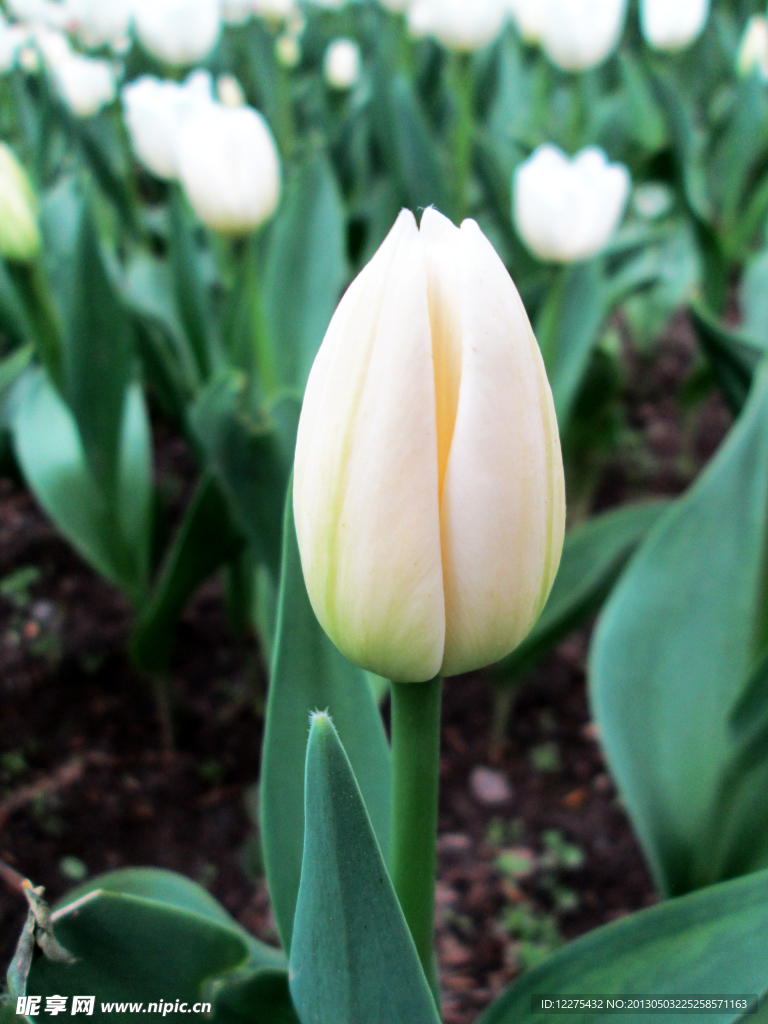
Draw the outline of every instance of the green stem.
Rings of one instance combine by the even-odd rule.
[[[438,1006],[440,1005],[437,968],[434,949],[435,884],[437,863],[436,850],[439,780],[440,719],[441,712],[442,680],[439,676],[430,682],[422,684],[391,683],[392,785],[391,877],[423,967]]]
[[[453,88],[456,105],[453,130],[454,192],[455,219],[459,222],[466,216],[468,205],[468,189],[472,168],[473,140],[473,83],[471,57],[469,53],[458,52],[451,54]]]

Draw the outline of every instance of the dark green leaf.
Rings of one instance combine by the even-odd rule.
[[[288,181],[284,199],[271,233],[264,282],[264,300],[266,320],[273,352],[276,386],[303,390],[313,362],[341,293],[346,275],[346,228],[343,204],[331,165],[323,149],[312,148]]]
[[[734,413],[738,414],[746,402],[755,372],[763,353],[749,338],[725,326],[711,314],[702,301],[696,301],[691,304],[690,310],[693,324],[702,347],[708,359],[725,398]]]
[[[0,330],[7,340],[15,345],[23,345],[28,344],[34,340],[35,336],[33,325],[4,259],[0,255]]]
[[[232,527],[226,502],[219,488],[210,475],[206,475],[200,482],[164,560],[150,600],[140,616],[132,641],[132,653],[138,665],[146,671],[166,671],[169,666],[175,625],[193,592],[217,569],[236,555],[244,543],[242,535]]]
[[[500,675],[516,677],[544,654],[551,646],[597,611],[610,592],[632,553],[668,506],[666,500],[627,506],[601,514],[570,532],[567,536],[557,577],[542,615],[525,641],[510,655],[496,666],[494,671]]]
[[[277,626],[266,721],[260,792],[262,846],[274,912],[285,948],[289,950],[300,878],[304,837],[304,771],[308,717],[313,710],[328,708],[333,716],[353,764],[381,849],[388,852],[390,801],[390,756],[383,724],[365,673],[348,662],[328,639],[316,619],[306,592],[295,531],[291,497],[286,506],[283,562]]]
[[[286,970],[262,970],[248,975],[241,980],[225,982],[215,994],[215,1024],[299,1024],[299,1020],[293,1007],[288,986],[288,975]]]
[[[634,557],[602,614],[591,651],[591,682],[594,711],[602,733],[608,759],[659,886],[675,895],[768,864],[768,764],[734,779],[731,769],[741,752],[728,720],[765,647],[764,570],[768,519],[768,374],[759,375],[740,419],[712,462],[686,495],[668,509]]]
[[[328,715],[320,712],[313,718],[306,758],[306,837],[290,959],[290,991],[303,1024],[439,1024],[435,1004],[387,871],[349,761]]]
[[[595,930],[568,945],[540,967],[530,972],[486,1012],[478,1024],[511,1024],[530,1019],[550,1024],[564,1020],[562,1013],[531,1013],[533,995],[603,994],[608,995],[740,994],[763,995],[768,988],[768,965],[763,953],[768,937],[768,872],[761,872],[647,909]],[[567,1015],[574,1024],[597,1024],[606,1020],[605,1013],[586,1012]],[[755,1019],[737,1009],[716,1016],[729,1024]],[[634,1020],[651,1023],[659,1017],[651,1013],[632,1015]],[[704,1019],[705,1014],[695,1014],[691,1019]]]
[[[200,248],[196,240],[191,217],[179,189],[173,188],[170,205],[171,223],[170,253],[177,308],[196,360],[198,372],[202,380],[206,379],[213,369],[216,353],[212,315],[205,281],[200,264],[201,257]]]
[[[768,349],[768,250],[764,250],[747,263],[741,285],[740,294],[743,320],[742,331],[758,347],[764,351]]]

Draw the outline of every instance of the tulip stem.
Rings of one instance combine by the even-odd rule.
[[[439,1009],[440,1002],[437,967],[434,948],[434,918],[437,857],[436,850],[439,783],[439,764],[442,679],[439,675],[430,682],[421,684],[391,683],[392,782],[391,877],[423,967]]]

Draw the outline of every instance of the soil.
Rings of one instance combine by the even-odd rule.
[[[55,532],[18,481],[2,479],[0,491],[0,859],[41,885],[54,901],[80,877],[130,865],[157,865],[183,872],[207,887],[243,925],[267,941],[276,941],[264,880],[260,876],[251,812],[263,730],[253,669],[259,658],[254,646],[236,638],[228,624],[218,579],[201,587],[180,624],[172,677],[178,714],[176,750],[164,750],[151,687],[132,669],[126,649],[132,615],[117,591],[94,575]],[[653,886],[605,766],[586,702],[584,668],[590,630],[586,628],[563,643],[524,680],[502,739],[494,738],[494,689],[483,674],[449,682],[445,689],[439,853],[438,936],[446,1024],[469,1024],[508,983],[564,941],[656,901]],[[619,440],[601,468],[589,506],[600,509],[643,495],[679,493],[711,454],[731,422],[717,394],[686,412],[677,397],[696,366],[695,345],[686,321],[676,321],[652,361],[629,354],[622,396],[627,412]],[[181,441],[159,430],[157,480],[176,512],[184,505],[195,472]],[[26,909],[17,893],[0,884],[0,969],[13,951]]]

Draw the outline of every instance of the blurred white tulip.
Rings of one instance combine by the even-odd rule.
[[[539,42],[543,34],[545,23],[544,17],[546,13],[546,0],[507,0],[507,6],[513,20],[520,34],[525,41],[531,43]]]
[[[571,160],[557,146],[545,144],[538,147],[528,160],[517,167],[513,185],[513,210],[518,233],[533,254],[540,259],[561,262],[581,261],[590,258],[603,250],[615,232],[623,216],[629,195],[631,180],[627,168],[620,164],[610,164],[604,152],[597,147],[587,147]]]
[[[245,24],[254,13],[254,6],[252,0],[221,0],[221,16],[223,21],[228,24],[238,25]]]
[[[361,72],[361,55],[359,45],[354,41],[349,39],[341,38],[332,42],[327,48],[323,65],[325,79],[332,88],[339,90],[347,90],[358,82]]]
[[[0,65],[0,74],[8,73],[15,66],[21,50],[26,46],[30,39],[30,32],[25,26],[18,24],[9,25],[0,14]]]
[[[223,105],[231,107],[243,106],[246,101],[244,92],[240,84],[235,77],[229,74],[221,74],[217,80],[216,85],[216,92],[219,100]]]
[[[79,117],[91,117],[116,98],[117,88],[115,69],[109,61],[74,53],[57,63],[49,70],[59,95],[73,113]]]
[[[218,39],[221,27],[219,0],[134,0],[134,17],[137,35],[146,50],[161,61],[173,66],[183,66],[192,64],[204,58],[212,50]]]
[[[708,0],[641,0],[640,22],[643,34],[647,42],[656,49],[673,51],[685,48],[695,41],[704,29],[708,17],[710,4]]]
[[[114,44],[125,38],[129,31],[132,15],[133,0],[67,0],[67,5],[73,26],[82,42],[87,46],[95,48],[108,44]]]
[[[11,149],[4,143],[0,142],[0,253],[8,259],[27,262],[33,259],[40,249],[41,241],[38,225],[38,203],[32,186],[22,166]]]
[[[284,32],[276,39],[275,46],[275,50],[277,58],[280,64],[289,69],[296,67],[299,63],[301,59],[301,48],[299,39],[293,32]]]
[[[73,56],[74,52],[66,35],[62,32],[41,26],[37,26],[33,32],[33,40],[49,71],[53,70],[57,64]]]
[[[277,206],[281,188],[281,170],[276,144],[267,123],[259,113],[250,107],[229,108],[219,104],[199,105],[186,120],[179,133],[176,150],[179,178],[191,204],[200,219],[211,228],[224,233],[237,235],[249,233],[272,215]]]
[[[6,6],[9,12],[19,21],[46,26],[53,28],[66,28],[70,20],[69,7],[64,3],[53,0],[6,0]]]
[[[460,50],[473,50],[481,48],[492,42],[500,34],[507,15],[506,0],[412,0],[408,8],[408,21],[411,34],[418,36],[432,36],[449,49]]]
[[[571,71],[584,70],[600,65],[616,48],[622,35],[626,14],[627,0],[540,0],[542,8],[541,44],[551,61],[562,69]],[[663,0],[670,5],[679,0]]]
[[[199,105],[213,104],[213,82],[210,74],[204,70],[192,73],[183,85],[170,81],[164,81],[148,75],[143,76],[123,88],[122,95],[124,116],[135,155],[148,170],[158,177],[169,180],[177,177],[176,142],[179,131],[184,122]]]
[[[738,72],[743,76],[747,76],[756,70],[763,80],[768,80],[768,19],[761,15],[753,15],[748,21],[739,49],[737,61]]]
[[[279,20],[284,20],[293,17],[300,17],[300,13],[295,0],[252,0],[252,5],[254,13],[266,19]]]

